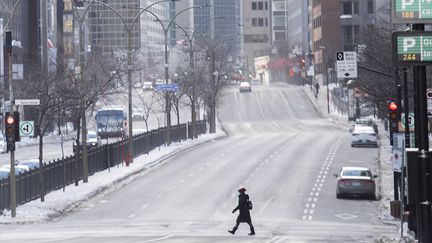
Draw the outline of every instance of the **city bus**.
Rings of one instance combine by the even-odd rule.
[[[97,110],[95,118],[97,123],[97,133],[100,138],[119,137],[127,135],[126,126],[127,122],[127,118],[123,108],[121,107],[106,107]]]

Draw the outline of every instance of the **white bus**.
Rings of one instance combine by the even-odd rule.
[[[127,118],[123,108],[119,107],[106,107],[98,110],[96,114],[97,130],[98,136],[102,138],[115,137],[120,137],[127,134],[126,128],[126,124]]]

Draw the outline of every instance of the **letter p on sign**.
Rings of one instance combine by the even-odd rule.
[[[415,47],[416,42],[414,38],[404,38],[403,41],[403,50],[404,52],[408,52],[408,48],[412,48]]]
[[[412,5],[414,2],[414,0],[402,0],[401,4],[402,6],[402,10],[405,10],[407,6]]]

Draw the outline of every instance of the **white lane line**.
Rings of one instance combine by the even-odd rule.
[[[274,197],[271,198],[265,202],[260,210],[259,214],[260,213],[262,216],[263,214],[266,209],[274,199]]]
[[[196,174],[192,173],[188,175],[190,176],[188,177],[192,177]]]
[[[254,92],[258,105],[260,112],[262,117],[265,118],[263,108],[262,108],[260,100],[257,93],[255,92]]]
[[[135,214],[131,214],[127,217],[130,218],[136,217],[135,216]]]
[[[145,204],[140,208],[144,209],[148,207],[149,206],[148,202],[147,204]]]
[[[174,237],[174,235],[168,235],[166,236],[165,236],[149,240],[143,241],[142,241],[143,243],[150,242],[162,241],[170,238]]]
[[[108,203],[108,200],[101,200],[100,203]]]
[[[185,182],[185,181],[186,180],[182,179],[178,182],[181,184]]]
[[[235,102],[237,106],[237,111],[240,122],[243,122],[242,119],[240,110],[240,106],[239,101],[237,96],[237,92],[234,92]]]
[[[162,195],[163,194],[159,194],[155,197],[158,199],[160,199]]]

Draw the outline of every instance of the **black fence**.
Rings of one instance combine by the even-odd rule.
[[[16,176],[17,198],[16,203],[20,205],[38,198],[41,196],[41,190],[45,194],[79,181],[83,178],[82,155],[77,156],[73,155],[64,159],[60,159],[46,163],[40,168],[31,170]],[[88,160],[89,176],[95,173],[123,163],[128,147],[127,138],[126,140],[108,144],[88,150]],[[165,144],[166,140],[166,128],[164,127],[133,136],[134,145],[133,158],[148,153],[152,150]],[[191,123],[171,126],[171,137],[174,142],[192,138],[191,132]],[[0,212],[6,209],[10,208],[10,180],[7,178],[0,181]],[[196,128],[197,134],[206,134],[206,120],[196,122]]]

